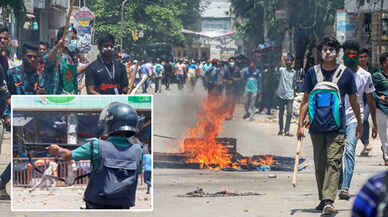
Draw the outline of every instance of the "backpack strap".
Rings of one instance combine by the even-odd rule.
[[[334,74],[332,80],[333,83],[337,84],[340,79],[346,68],[343,64],[340,64]]]
[[[343,64],[340,64],[335,71],[331,82],[337,84],[346,68]],[[314,66],[314,70],[316,74],[317,83],[322,82],[324,81],[324,77],[322,72],[322,68],[320,64]]]

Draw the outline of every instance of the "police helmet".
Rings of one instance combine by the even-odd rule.
[[[114,134],[120,133],[124,133],[126,137],[131,137],[137,133],[138,118],[136,110],[131,106],[127,104],[117,102],[113,102],[104,108],[100,114],[99,123],[99,128],[103,130],[102,136],[108,136]]]

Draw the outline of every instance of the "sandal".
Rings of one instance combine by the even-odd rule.
[[[286,132],[284,135],[284,136],[293,137],[295,135],[288,133],[290,132]]]

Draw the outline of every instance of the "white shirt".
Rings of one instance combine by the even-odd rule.
[[[52,161],[50,161],[48,166],[46,170],[44,172],[45,175],[54,175],[58,165],[56,165],[58,164]]]
[[[136,70],[135,74],[135,78],[137,79],[141,79],[141,74],[140,76],[139,69],[141,67],[136,65],[138,64],[134,64],[130,66],[130,72],[132,73]]]
[[[360,108],[361,120],[363,120],[364,104],[363,99],[363,95],[366,94],[373,93],[375,90],[372,80],[371,74],[362,68],[360,66],[358,70],[354,75],[357,89],[357,96],[359,100],[360,104]],[[349,97],[347,94],[345,97],[346,121],[346,125],[357,122],[357,120],[355,116],[349,101]]]

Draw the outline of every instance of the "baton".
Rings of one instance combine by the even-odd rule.
[[[298,170],[299,164],[299,160],[301,152],[302,144],[302,138],[298,138],[296,154],[295,159],[294,169],[292,181],[292,184],[295,189],[296,186],[296,177]]]

